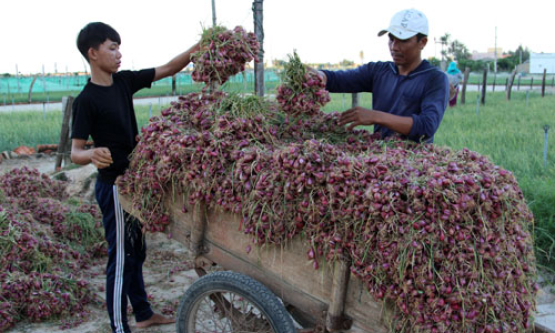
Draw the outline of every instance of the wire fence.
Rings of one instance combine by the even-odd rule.
[[[43,94],[57,92],[80,92],[89,79],[90,75],[82,75],[67,73],[69,74],[52,74],[32,76],[18,76],[0,77],[0,94],[10,98],[13,95],[29,94],[30,90],[34,94]],[[198,84],[192,80],[191,73],[182,72],[175,75],[175,80],[176,86],[188,86]],[[254,82],[254,72],[251,70],[238,75],[233,76],[229,82],[235,83]],[[272,70],[265,70],[264,75],[265,81],[270,82],[279,81],[279,73]],[[172,77],[168,77],[153,83],[152,87],[172,87]]]
[[[8,76],[0,77],[0,107],[22,103],[41,103],[60,102],[63,96],[76,96],[81,91],[88,81],[89,75],[79,75],[74,73],[66,74],[51,74],[31,76]],[[174,78],[168,77],[153,83],[152,88],[139,91],[135,96],[142,97],[181,95],[194,91],[200,91],[205,84],[192,81],[191,72],[180,72]],[[244,72],[234,76],[226,83],[231,90],[254,91],[255,73],[251,68]],[[526,74],[520,73],[515,79],[513,90],[526,90],[541,87],[543,79],[542,75]],[[489,91],[503,91],[506,87],[510,74],[501,72],[488,75],[487,82]],[[280,81],[281,72],[277,69],[264,69],[265,94],[273,94]],[[470,73],[469,80],[469,90],[479,89],[483,82],[481,73]],[[555,87],[555,74],[548,74],[544,83],[548,87]]]

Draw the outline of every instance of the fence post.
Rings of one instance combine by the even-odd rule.
[[[496,73],[494,73],[493,84],[492,88],[492,92],[495,92],[496,80]]]
[[[32,96],[31,98],[32,92],[32,90],[36,80],[37,80],[38,75],[34,75],[32,81],[30,85],[28,96],[28,103],[30,104],[32,101]]]
[[[520,89],[521,76],[519,75],[517,82],[517,90],[521,90]]]
[[[172,96],[175,96],[176,92],[176,77],[175,73],[172,77]]]
[[[547,167],[547,161],[548,143],[548,137],[549,125],[545,125],[544,128],[544,167]]]
[[[530,90],[534,89],[533,88],[533,83],[534,79],[535,78],[531,77],[530,86]]]
[[[359,104],[359,94],[357,93],[353,93],[352,96],[352,108],[357,107]]]
[[[72,109],[73,97],[71,96],[64,96],[62,99],[63,118],[59,144],[58,146],[56,159],[55,170],[56,171],[60,169],[62,165],[62,158],[65,164],[70,164],[70,158],[69,154],[71,150],[70,133],[70,125]]]
[[[466,89],[468,81],[470,69],[467,67],[466,66],[464,73],[463,83],[461,100],[461,104],[465,104]]]
[[[512,73],[510,77],[510,79],[508,79],[507,88],[507,100],[510,100],[511,96],[511,91],[513,86],[515,75],[516,77],[516,68]]]
[[[546,79],[546,68],[544,68],[543,76],[542,81],[542,97],[546,96],[545,95],[545,91]]]
[[[483,84],[482,89],[481,104],[484,105],[485,105],[486,96],[487,84],[487,73],[488,71],[487,66],[484,70],[483,75]]]

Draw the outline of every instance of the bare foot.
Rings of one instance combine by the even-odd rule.
[[[150,326],[157,325],[161,325],[175,323],[175,319],[165,317],[160,314],[154,313],[150,318],[144,321],[138,322],[136,323],[136,327],[139,328],[146,328]]]

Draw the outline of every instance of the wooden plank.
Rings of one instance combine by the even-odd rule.
[[[263,283],[287,304],[290,304],[313,317],[318,324],[325,324],[326,312],[333,298],[333,284],[336,270],[334,265],[320,261],[320,268],[316,271],[306,256],[310,247],[307,241],[298,237],[284,244],[276,245],[269,244],[260,247],[253,243],[252,237],[239,229],[241,216],[217,209],[206,209],[206,223],[204,231],[204,250],[203,256],[229,270],[248,275]],[[344,313],[352,319],[355,326],[367,332],[384,333],[388,332],[382,318],[383,306],[372,298],[360,280],[349,273],[349,281],[345,297]],[[165,203],[171,220],[168,231],[174,239],[185,244],[190,244],[194,217],[199,212],[188,205],[186,195],[175,198],[167,199]],[[134,210],[127,197],[120,195],[121,206],[131,214],[136,216],[138,212]],[[346,272],[339,268],[337,272]]]
[[[310,313],[318,313],[322,307],[317,302],[309,301],[314,299],[326,305],[331,303],[334,277],[334,267],[328,263],[320,262],[320,268],[316,271],[306,256],[310,248],[309,243],[299,237],[281,245],[267,245],[260,247],[254,245],[251,236],[239,231],[240,216],[216,210],[208,210],[206,237],[208,243],[217,245],[220,249],[224,249],[238,258],[250,264],[251,273],[258,271],[264,272],[257,278],[287,302]],[[370,332],[387,332],[382,322],[382,307],[376,304],[372,297],[367,297],[357,302],[345,302],[344,312],[351,316],[355,322],[359,322],[359,326],[371,328]],[[354,293],[349,282],[347,295]],[[238,266],[230,265],[229,269],[236,270]],[[227,265],[219,260],[214,260],[225,267]],[[251,251],[247,253],[247,246],[251,246]],[[353,284],[362,289],[362,285]],[[208,253],[207,258],[213,259]]]
[[[331,332],[342,330],[350,327],[344,316],[344,310],[346,295],[350,275],[350,262],[343,259],[336,263],[333,278],[332,295],[326,319],[326,329]]]
[[[320,300],[290,284],[280,276],[268,271],[261,265],[256,265],[249,261],[237,256],[229,251],[210,241],[206,241],[209,249],[205,256],[211,260],[218,263],[225,269],[244,274],[253,278],[262,283],[287,304],[291,304],[300,309],[305,313],[311,316],[315,322],[324,322],[327,308],[327,304]]]

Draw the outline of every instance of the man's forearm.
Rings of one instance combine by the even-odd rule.
[[[72,162],[81,165],[85,165],[91,163],[91,157],[90,150],[77,149],[77,150],[72,149],[71,153],[70,158]]]
[[[412,117],[408,117],[395,115],[380,111],[376,111],[376,119],[375,124],[377,124],[388,128],[391,130],[404,135],[408,136],[412,128],[414,122]]]
[[[166,77],[171,76],[177,73],[190,63],[191,59],[191,55],[199,50],[199,44],[197,43],[190,48],[186,51],[182,53],[175,57],[166,64],[155,69],[155,74],[154,81],[156,81]]]

